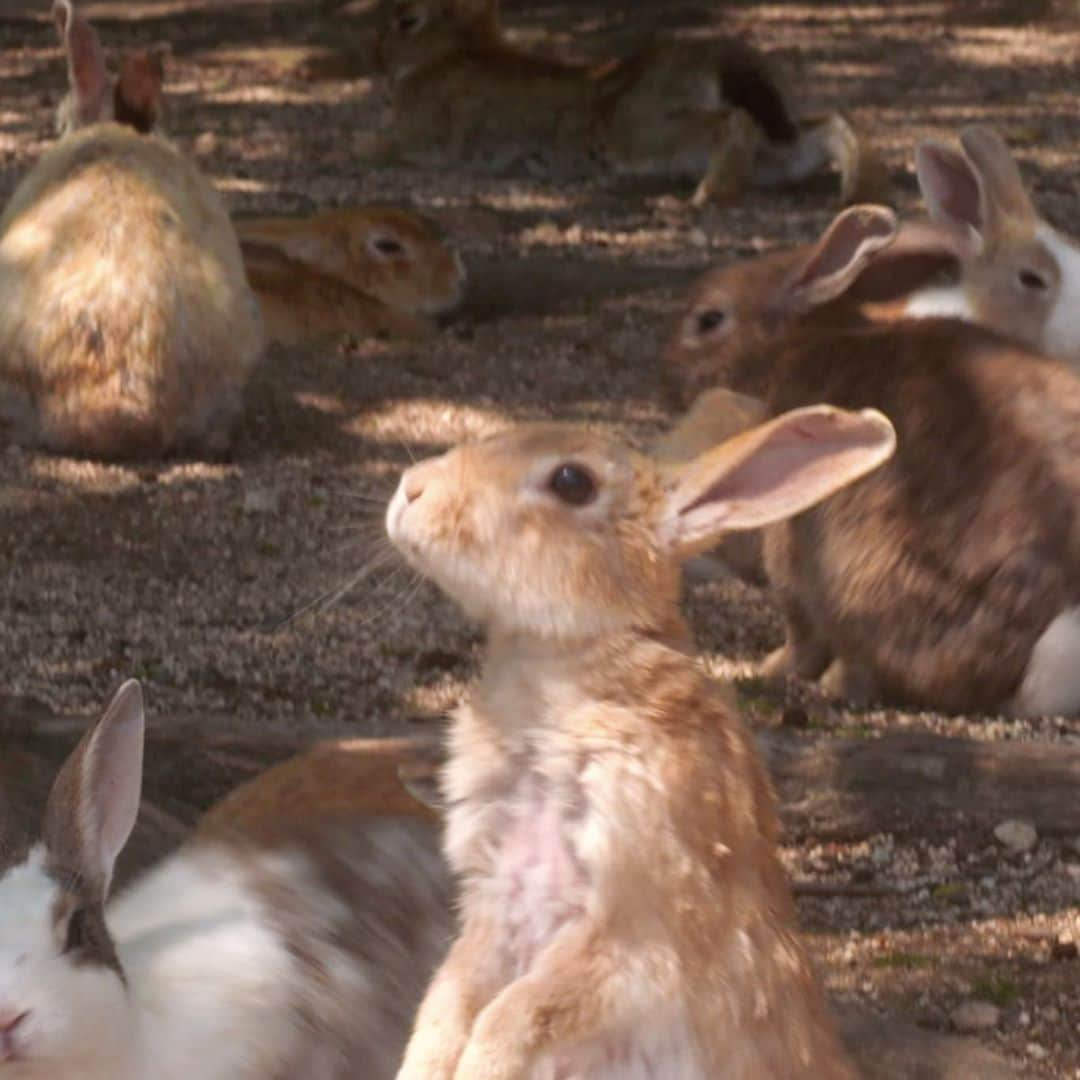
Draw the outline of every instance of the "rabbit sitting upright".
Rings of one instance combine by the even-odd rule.
[[[165,138],[138,130],[154,125],[159,87],[152,61],[127,58],[116,85],[110,84],[98,35],[68,0],[57,0],[53,11],[67,54],[71,91],[61,108],[61,128],[71,131],[39,161],[15,191],[0,220],[0,416],[16,441],[57,451],[103,458],[154,456],[177,452],[218,455],[227,449],[249,375],[263,350],[259,309],[246,281],[238,243],[222,201],[196,167]]]
[[[825,1080],[854,1077],[795,932],[793,906],[776,847],[777,819],[773,793],[735,705],[689,655],[689,632],[678,611],[680,564],[731,528],[755,527],[796,513],[883,463],[895,447],[893,429],[880,415],[817,407],[785,415],[677,468],[665,469],[600,433],[574,427],[526,426],[420,463],[405,472],[387,511],[387,534],[412,566],[433,580],[486,628],[488,639],[481,681],[454,721],[443,782],[447,820],[445,851],[461,882],[461,933],[427,992],[398,1080],[645,1080],[754,1080],[761,1077]]]
[[[488,172],[530,172],[545,175],[586,175],[602,172],[655,175],[698,182],[694,203],[733,200],[747,183],[770,187],[800,183],[832,162],[840,169],[843,201],[871,197],[885,181],[877,155],[840,114],[814,118],[798,117],[774,63],[749,46],[733,39],[714,43],[657,41],[627,57],[591,66],[544,58],[514,47],[500,31],[497,0],[383,0],[376,52],[387,83],[393,123],[368,142],[362,154],[370,160],[442,165],[459,162]]]
[[[262,833],[228,827],[228,810],[218,813],[216,827],[168,857],[113,899],[108,896],[114,865],[135,823],[140,801],[144,722],[140,686],[129,681],[65,762],[48,797],[40,840],[29,843],[0,812],[0,1076],[12,1080],[260,1080],[275,1076],[309,1080],[389,1080],[397,1068],[416,1005],[453,932],[452,895],[434,828],[415,819],[381,814],[261,823]]]

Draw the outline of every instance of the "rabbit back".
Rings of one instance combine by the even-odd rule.
[[[263,346],[259,314],[245,278],[238,244],[222,202],[201,174],[167,140],[101,124],[66,138],[47,154],[16,191],[0,223],[0,379],[14,408],[15,437],[56,450],[110,457],[158,454],[173,450],[224,450],[246,379]]]

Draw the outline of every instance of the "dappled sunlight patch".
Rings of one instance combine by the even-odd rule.
[[[502,414],[493,409],[437,399],[425,399],[421,398],[390,403],[353,421],[348,430],[375,442],[399,446],[416,444],[451,445],[462,441],[486,437],[506,428],[511,422]]]

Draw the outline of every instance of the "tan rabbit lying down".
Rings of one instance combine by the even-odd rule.
[[[37,841],[14,833],[4,818],[0,826],[0,1073],[24,1080],[261,1080],[273,1077],[309,1080],[391,1080],[398,1065],[416,1005],[453,932],[451,882],[439,855],[436,831],[427,823],[380,810],[321,820],[281,820],[258,836],[220,826],[166,858],[115,897],[109,896],[113,866],[135,823],[140,801],[144,721],[139,684],[128,682],[68,759],[53,784]]]
[[[368,159],[438,165],[456,161],[485,171],[570,175],[604,171],[659,175],[699,182],[695,202],[735,198],[746,183],[770,187],[798,183],[833,163],[840,169],[844,201],[872,196],[884,178],[876,156],[840,115],[800,120],[771,62],[739,41],[657,43],[628,58],[590,67],[545,59],[516,48],[504,38],[497,23],[497,0],[383,0],[377,54],[387,81],[393,120],[363,151]]]
[[[804,515],[766,530],[765,568],[787,618],[787,644],[766,666],[773,674],[826,675],[826,688],[854,701],[891,700],[946,711],[1012,711],[1028,715],[1080,712],[1080,687],[1075,660],[1080,648],[1080,470],[1080,376],[1070,367],[960,320],[928,318],[880,326],[843,325],[804,317],[813,307],[834,305],[857,275],[867,249],[887,242],[897,225],[893,214],[882,207],[845,210],[796,268],[766,264],[714,273],[709,285],[710,308],[723,299],[724,320],[712,328],[709,347],[688,349],[686,340],[675,339],[667,356],[671,376],[689,398],[711,383],[762,397],[773,414],[824,398],[848,408],[878,408],[896,424],[898,452],[885,467]]]
[[[224,205],[198,169],[166,139],[106,120],[117,113],[96,33],[66,0],[59,0],[54,10],[68,56],[71,92],[63,114],[79,128],[47,152],[18,187],[0,219],[0,413],[17,441],[63,452],[113,458],[182,452],[219,454],[227,448],[246,382],[263,346],[258,306],[246,282],[239,246]]]
[[[730,528],[755,526],[796,513],[884,462],[894,447],[891,425],[879,415],[846,413],[821,406],[784,416],[678,468],[664,469],[598,432],[559,426],[524,427],[421,463],[406,471],[386,513],[389,536],[411,565],[433,580],[487,628],[487,651],[479,684],[454,719],[443,786],[448,815],[444,848],[461,887],[461,931],[421,1008],[398,1080],[516,1080],[559,1076],[584,1080],[834,1078],[856,1075],[837,1039],[794,929],[792,903],[777,852],[775,798],[733,701],[697,667],[678,608],[680,564]]]
[[[435,317],[453,310],[463,299],[467,275],[459,256],[445,241],[434,224],[420,215],[393,207],[371,206],[330,210],[303,217],[240,218],[235,221],[249,281],[261,304],[268,340],[292,345],[344,336],[360,337],[423,338],[435,332]]]

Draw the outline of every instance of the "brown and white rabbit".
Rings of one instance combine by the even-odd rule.
[[[853,700],[888,699],[942,710],[1072,714],[1080,709],[1075,657],[1080,654],[1080,470],[1080,379],[1070,367],[959,320],[925,319],[879,326],[832,325],[805,317],[817,305],[832,305],[858,275],[860,261],[896,224],[890,211],[868,206],[844,212],[795,272],[730,277],[727,290],[714,278],[711,304],[722,304],[730,320],[715,334],[713,350],[686,351],[676,340],[667,356],[686,395],[708,383],[710,370],[718,383],[763,397],[772,414],[825,398],[845,408],[878,408],[895,423],[900,449],[883,469],[806,514],[767,531],[764,562],[788,621],[788,644],[770,660],[768,671],[814,678],[827,671],[827,687]]]
[[[651,174],[698,181],[695,203],[734,198],[745,183],[773,186],[799,183],[833,162],[840,168],[844,201],[866,196],[883,181],[875,153],[839,114],[800,121],[771,61],[739,41],[657,43],[625,59],[589,66],[541,57],[513,46],[500,32],[497,0],[383,0],[376,54],[386,76],[394,121],[363,152],[370,159],[424,164],[456,162],[493,172],[526,171],[556,175],[614,172]]]
[[[0,818],[0,1074],[12,1080],[178,1080],[195,1076],[218,1080],[389,1078],[395,1074],[417,1002],[452,935],[450,887],[432,827],[412,819],[381,816],[279,829],[271,842],[244,841],[221,833],[203,838],[164,860],[113,900],[108,897],[114,862],[133,828],[140,800],[144,722],[140,686],[129,681],[67,760],[49,796],[40,840],[29,843]]]
[[[72,95],[64,115],[82,125],[47,152],[17,188],[0,219],[0,411],[18,441],[58,451],[107,458],[158,455],[173,452],[219,454],[227,448],[249,374],[263,350],[259,309],[245,278],[239,245],[222,201],[196,167],[167,140],[107,121],[115,112],[95,31],[65,0],[53,8],[67,48]]]
[[[697,667],[678,607],[680,564],[731,528],[753,527],[794,514],[881,464],[893,450],[893,429],[878,413],[852,414],[821,406],[786,415],[680,467],[664,468],[599,432],[552,425],[520,428],[418,464],[405,473],[387,511],[387,533],[411,565],[430,578],[487,628],[487,647],[479,686],[454,718],[443,785],[447,809],[445,850],[461,888],[462,929],[423,1004],[398,1080],[519,1080],[557,1077],[598,1080],[853,1076],[795,933],[791,899],[776,847],[777,819],[773,792],[733,701]]]
[[[962,265],[958,281],[917,295],[907,305],[907,314],[922,317],[936,315],[961,317],[990,327],[1028,346],[1080,366],[1080,245],[1041,217],[1031,201],[1018,167],[1002,137],[988,126],[969,126],[959,133],[962,152],[933,141],[922,142],[916,152],[916,168],[921,190],[932,217],[950,234]]]
[[[446,242],[433,222],[417,214],[393,207],[371,206],[331,210],[304,217],[241,218],[235,221],[249,281],[262,307],[268,340],[291,344],[344,335],[420,338],[435,332],[435,317],[453,310],[463,299],[467,275],[459,255]]]

